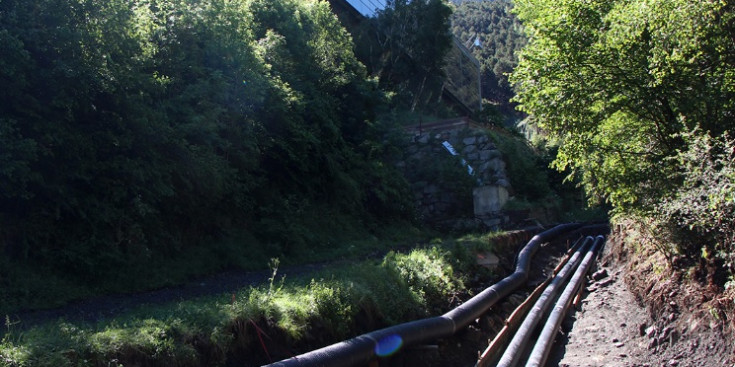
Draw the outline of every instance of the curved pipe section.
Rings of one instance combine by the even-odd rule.
[[[526,367],[537,367],[545,364],[553,344],[553,340],[570,305],[572,300],[577,292],[596,257],[597,253],[602,246],[605,240],[603,236],[598,236],[595,241],[591,250],[587,253],[557,302],[548,318],[534,347],[526,364]]]
[[[531,259],[542,243],[546,242],[564,233],[580,228],[582,224],[572,223],[559,225],[551,229],[534,236],[518,254],[516,267],[514,273],[488,288],[463,304],[441,316],[434,317],[401,324],[375,331],[291,358],[267,365],[267,367],[285,367],[308,366],[333,367],[346,367],[366,364],[376,356],[376,350],[386,341],[400,340],[403,347],[423,342],[453,335],[458,330],[466,326],[479,317],[498,301],[512,292],[527,280]]]

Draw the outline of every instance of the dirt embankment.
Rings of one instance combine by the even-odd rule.
[[[716,366],[735,367],[735,289],[726,290],[698,282],[692,274],[693,270],[673,270],[663,256],[639,245],[647,239],[639,237],[628,227],[622,226],[615,229],[609,239],[598,270],[578,311],[570,316],[561,338],[562,344],[550,359],[548,366]]]

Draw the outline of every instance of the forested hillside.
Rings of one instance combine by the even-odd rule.
[[[353,54],[353,41],[324,1],[290,0],[185,1],[181,0],[38,0],[7,0],[0,3],[0,81],[0,267],[1,303],[20,302],[27,306],[51,302],[38,296],[61,299],[88,291],[72,287],[81,283],[95,291],[167,284],[189,274],[256,262],[265,265],[268,257],[312,252],[344,237],[376,230],[391,220],[411,220],[411,206],[403,180],[382,158],[391,148],[374,124],[375,109],[384,103],[384,94]]]
[[[549,135],[549,142],[560,145],[554,166],[581,180],[592,202],[609,202],[619,217],[636,218],[644,229],[654,237],[648,244],[665,254],[670,263],[680,268],[699,264],[701,280],[706,280],[709,285],[731,287],[735,285],[735,143],[732,132],[735,127],[735,47],[732,36],[735,32],[735,8],[726,2],[690,0],[601,1],[515,0],[516,10],[530,40],[511,79],[518,89],[517,102]]]
[[[481,62],[482,72],[482,97],[491,103],[497,105],[507,114],[513,114],[513,108],[509,105],[514,93],[508,81],[508,74],[513,71],[518,62],[516,53],[525,45],[526,39],[520,23],[512,11],[513,6],[511,0],[495,0],[493,1],[465,1],[456,5],[452,18],[452,31],[462,42],[470,48],[477,59]]]

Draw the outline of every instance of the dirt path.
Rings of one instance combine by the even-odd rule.
[[[102,296],[74,302],[62,307],[45,310],[28,311],[8,315],[11,322],[17,323],[15,329],[26,329],[43,323],[60,319],[93,323],[114,317],[132,309],[148,305],[157,305],[191,299],[204,296],[234,292],[248,286],[255,286],[266,283],[272,273],[269,269],[261,271],[230,271],[197,279],[181,285],[143,292]],[[278,270],[278,278],[285,276],[290,278],[314,272],[325,267],[328,263],[318,263],[282,268]],[[4,333],[6,329],[1,329],[0,336]]]
[[[559,346],[554,355],[550,356],[548,366],[642,366],[647,352],[647,340],[639,334],[647,328],[648,318],[645,309],[639,306],[621,278],[621,270],[616,270],[614,274],[608,274],[611,270],[604,268],[597,273],[600,279],[587,288],[587,295],[581,303],[581,309],[568,317],[563,328],[565,333],[557,338]]]
[[[722,328],[701,312],[699,305],[684,306],[680,295],[691,291],[687,286],[674,282],[667,285],[667,297],[662,301],[666,306],[653,313],[640,304],[629,287],[631,275],[639,278],[647,276],[613,262],[608,258],[601,262],[607,266],[598,268],[586,290],[585,295],[579,307],[568,315],[556,342],[556,346],[549,358],[547,366],[618,366],[635,367],[676,366],[735,367],[733,348],[724,336]]]
[[[246,271],[242,270],[231,270],[212,275],[200,277],[179,285],[146,291],[106,295],[71,302],[64,306],[50,309],[21,311],[7,315],[17,330],[27,329],[47,322],[62,319],[73,322],[84,322],[93,323],[109,319],[141,306],[156,305],[193,299],[199,297],[236,292],[249,286],[257,286],[266,284],[273,270]],[[355,259],[339,259],[323,262],[279,267],[277,273],[278,280],[284,277],[292,279],[316,272],[329,266],[343,265],[366,260],[382,258],[389,250],[382,250],[373,252]],[[422,244],[396,246],[393,250],[402,251],[407,251]],[[0,328],[0,338],[6,333],[6,328]]]

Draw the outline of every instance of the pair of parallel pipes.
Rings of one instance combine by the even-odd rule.
[[[553,303],[554,307],[549,315],[526,363],[525,367],[538,367],[544,365],[549,354],[559,327],[575,295],[581,286],[589,269],[593,263],[597,253],[604,243],[604,237],[598,236],[597,238],[587,237],[584,243],[577,249],[569,260],[545,289],[525,318],[498,363],[497,367],[515,367],[524,358],[524,351],[537,326],[547,312]],[[561,291],[563,286],[563,292],[554,304],[554,301]]]
[[[308,366],[333,367],[346,367],[367,365],[376,355],[376,351],[385,341],[400,340],[403,347],[450,336],[468,325],[487,311],[490,307],[525,283],[528,277],[531,258],[542,244],[560,235],[581,228],[583,224],[571,223],[556,226],[533,237],[519,253],[515,269],[513,273],[456,308],[440,316],[415,321],[397,325],[372,332],[291,358],[267,365],[266,367],[285,367]]]

